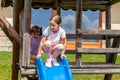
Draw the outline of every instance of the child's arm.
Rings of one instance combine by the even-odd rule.
[[[66,57],[65,54],[65,52],[67,44],[67,39],[65,38],[63,38],[61,42],[63,44],[64,48],[61,54],[61,57]]]

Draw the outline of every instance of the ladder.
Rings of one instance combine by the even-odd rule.
[[[82,0],[77,0],[76,13],[76,32],[75,36],[74,34],[69,34],[68,33],[67,38],[71,38],[76,40],[76,50],[67,50],[66,53],[76,53],[76,62],[72,63],[71,62],[71,67],[72,73],[79,74],[105,74],[104,80],[111,80],[112,74],[120,73],[120,66],[119,64],[115,64],[118,52],[119,54],[120,52],[120,47],[119,49],[120,39],[120,30],[112,30],[111,27],[111,6],[106,6],[106,29],[104,30],[82,30],[81,26],[82,24]],[[81,41],[83,39],[94,39],[105,40],[106,42],[106,48],[82,48]],[[82,62],[82,55],[84,54],[102,54],[106,55],[106,62],[103,63],[99,62],[88,62],[86,63]],[[113,42],[112,40],[113,38]]]

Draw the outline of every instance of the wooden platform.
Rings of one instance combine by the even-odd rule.
[[[112,68],[104,69],[98,69],[92,68],[94,69],[71,69],[72,71],[72,73],[77,74],[119,74],[120,72],[120,68],[116,69]]]
[[[99,69],[94,68],[90,69],[87,69],[89,68],[83,69],[84,68],[80,69],[71,69],[72,73],[75,74],[120,74],[120,68],[115,69],[115,68]],[[36,70],[34,69],[23,69],[22,71],[21,69],[21,74],[24,75],[29,75],[36,74]]]
[[[98,63],[94,63],[88,62],[90,63],[86,62],[83,62],[81,66],[75,66],[75,63],[71,62],[73,63],[70,63],[72,73],[75,74],[119,74],[120,72],[120,64],[105,63],[104,62]],[[25,75],[38,74],[36,72],[35,65],[31,65],[31,68],[30,66],[25,68],[21,68],[21,74]]]

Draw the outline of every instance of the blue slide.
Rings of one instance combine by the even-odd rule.
[[[36,65],[38,76],[38,80],[73,80],[72,75],[69,64],[66,58],[61,59],[60,64],[60,66],[52,66],[51,68],[47,68],[44,64],[40,56],[36,61]]]

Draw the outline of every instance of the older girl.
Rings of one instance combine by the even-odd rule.
[[[64,55],[65,57],[64,53],[66,48],[66,42],[67,44],[66,37],[66,33],[62,27],[61,26],[61,17],[58,15],[54,15],[56,16],[52,16],[50,19],[50,25],[44,30],[41,42],[40,41],[39,49],[37,57],[40,57],[43,49],[43,52],[44,50],[47,56],[47,59],[45,64],[47,68],[48,67],[52,67],[52,63],[54,66],[59,66],[59,63],[57,62],[57,58],[60,54],[62,58]]]

